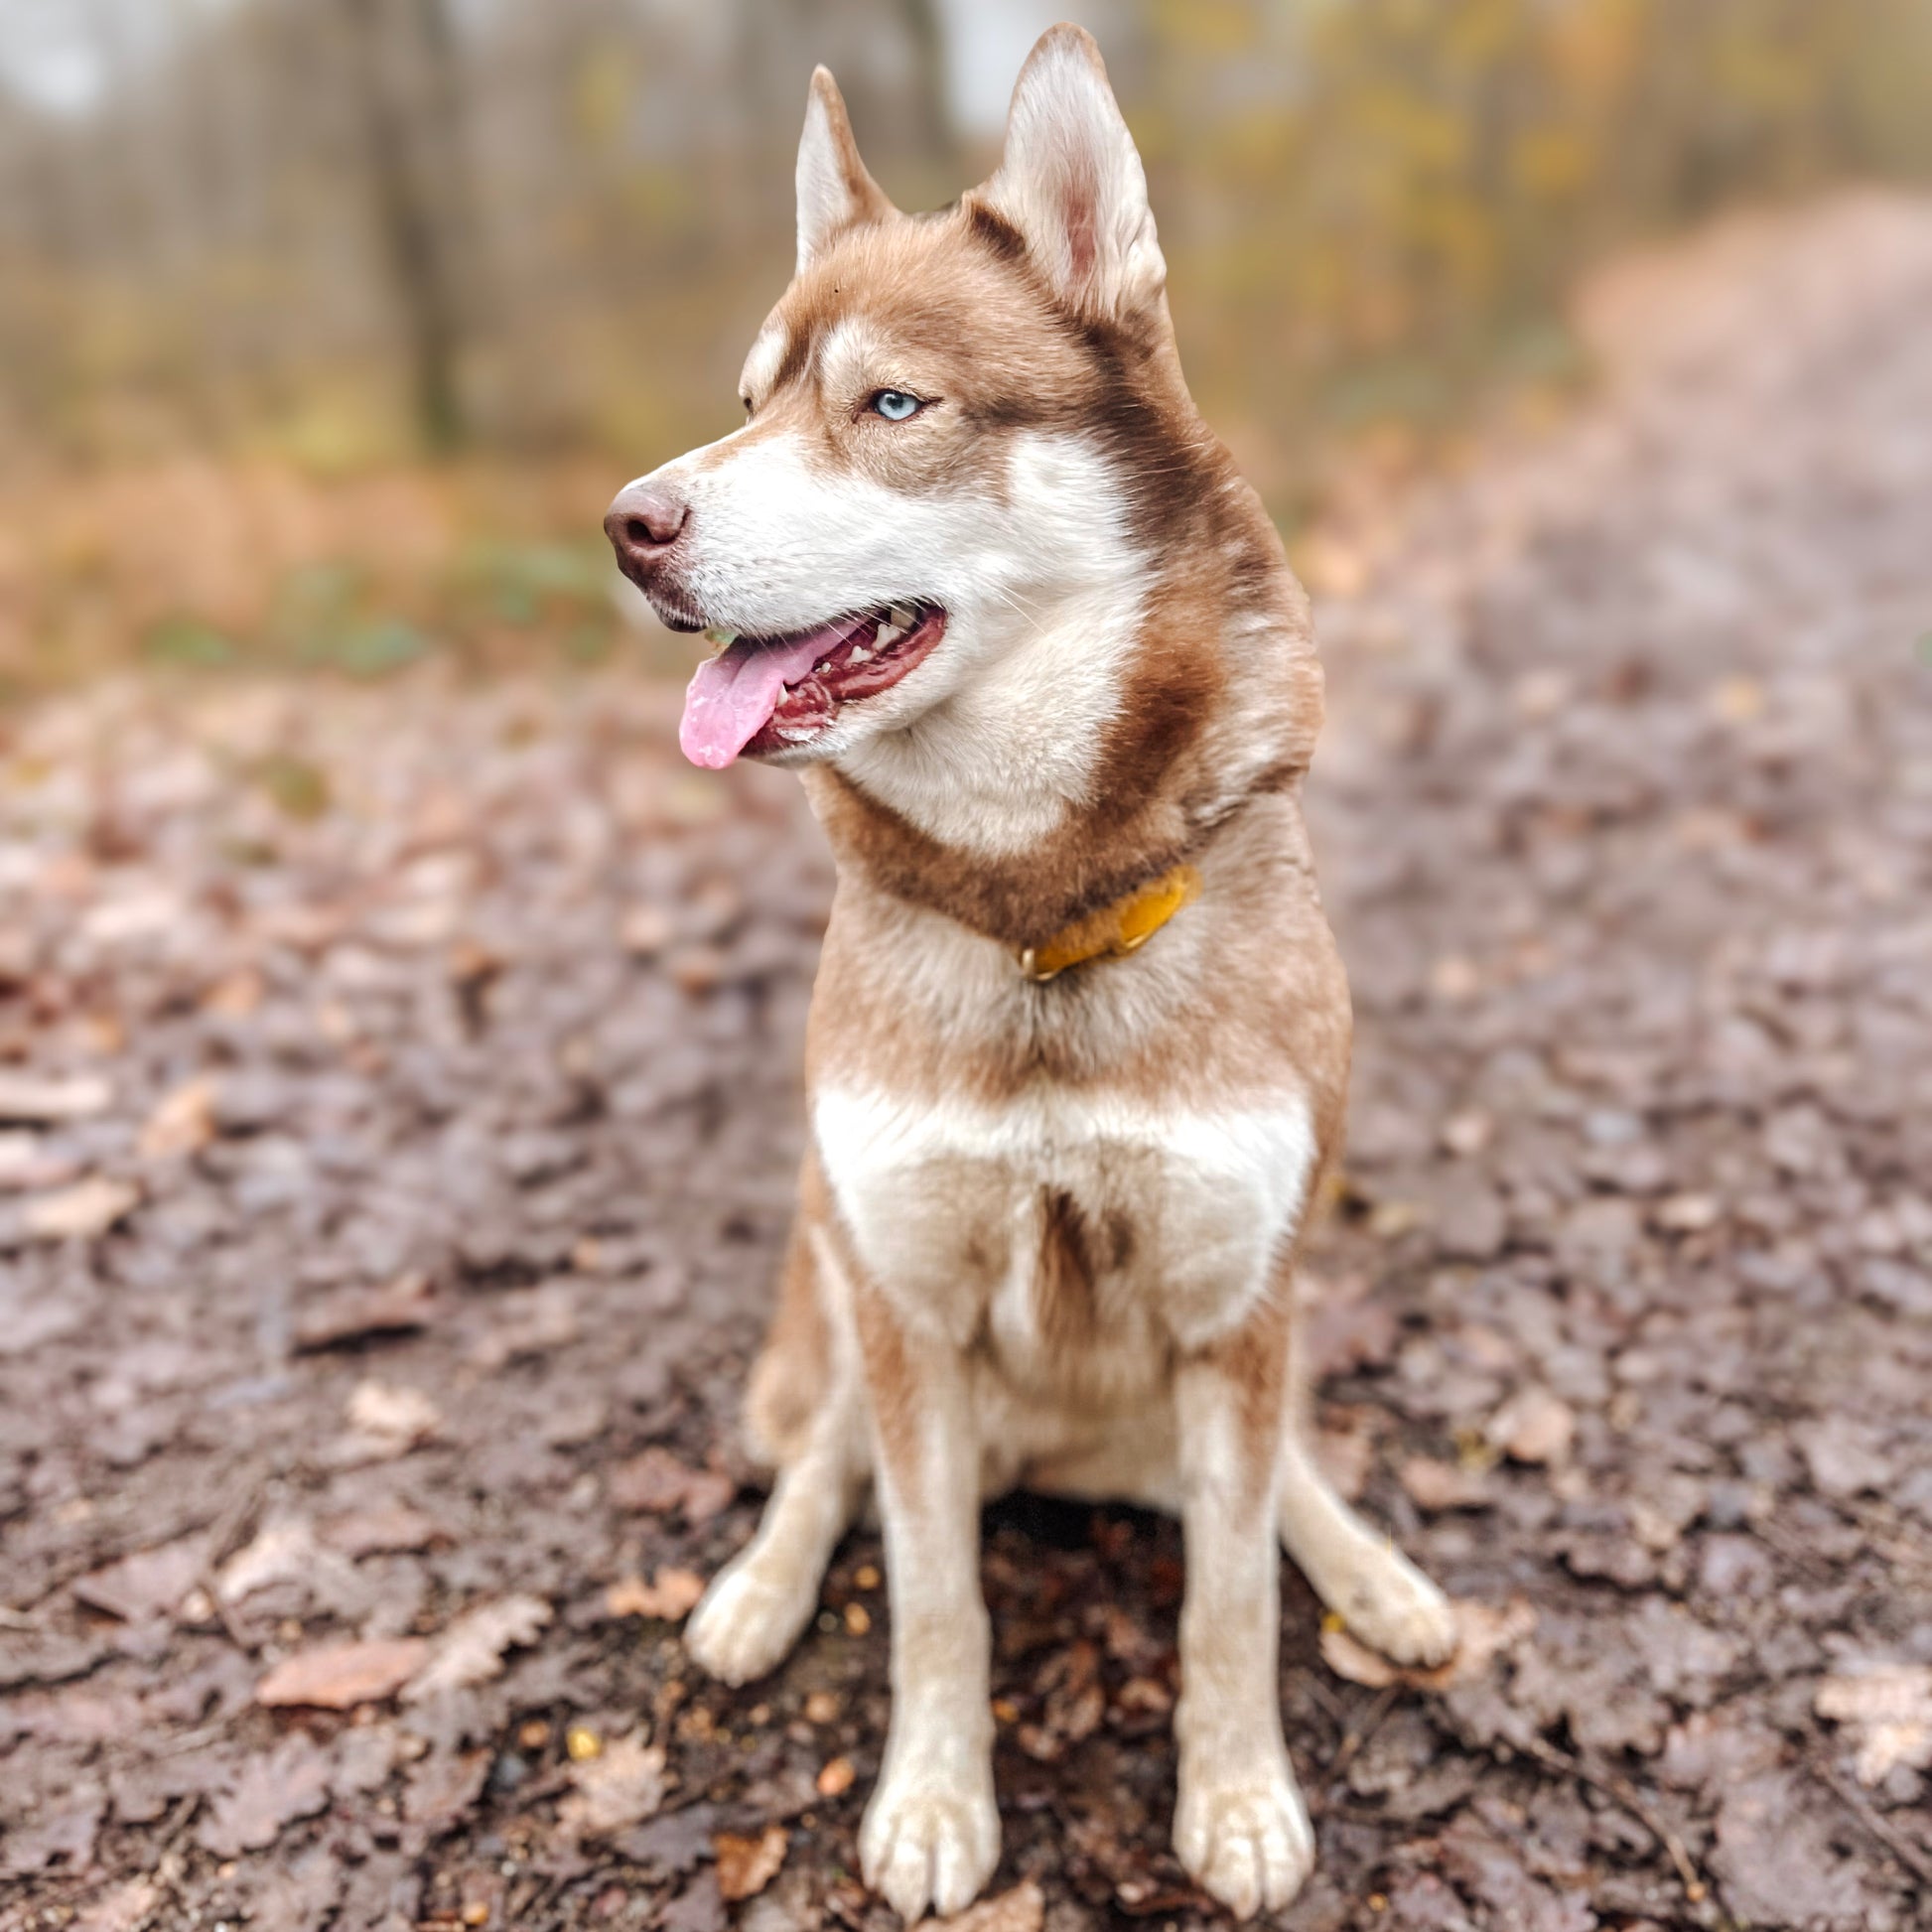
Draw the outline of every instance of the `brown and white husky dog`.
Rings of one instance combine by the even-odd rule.
[[[1347,986],[1319,901],[1298,795],[1322,713],[1307,604],[1260,503],[1192,407],[1178,364],[1142,167],[1090,37],[1063,25],[1041,39],[1019,77],[999,172],[945,211],[901,214],[867,174],[830,74],[814,73],[797,165],[797,272],[744,364],[745,426],[626,486],[607,524],[623,568],[675,628],[731,633],[692,681],[681,737],[688,757],[714,767],[745,752],[801,773],[840,871],[808,1031],[809,1142],[776,1317],[750,1393],[751,1427],[778,1476],[756,1539],[714,1582],[686,1632],[696,1661],[731,1684],[771,1671],[809,1623],[829,1556],[874,1482],[890,1568],[894,1718],[860,1842],[866,1879],[907,1918],[965,1907],[998,1863],[987,1620],[976,1560],[981,1501],[1013,1486],[1177,1509],[1185,1529],[1175,1850],[1190,1873],[1240,1915],[1285,1904],[1310,1871],[1313,1842],[1285,1747],[1278,1693],[1278,1539],[1352,1631],[1401,1662],[1440,1662],[1455,1640],[1446,1597],[1333,1494],[1300,1438],[1292,1363],[1293,1276],[1310,1209],[1338,1151],[1351,1040]]]

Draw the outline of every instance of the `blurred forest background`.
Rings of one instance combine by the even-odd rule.
[[[319,664],[370,675],[442,650],[475,660],[606,657],[627,631],[597,521],[616,484],[733,424],[738,361],[790,267],[791,157],[812,62],[836,69],[873,169],[903,206],[937,205],[992,166],[1012,76],[1036,31],[1066,11],[1095,29],[1150,169],[1183,351],[1198,398],[1292,534],[1348,459],[1400,465],[1445,446],[1498,396],[1547,396],[1586,373],[1565,324],[1566,291],[1604,254],[1736,205],[1790,198],[1845,179],[1932,179],[1932,4],[1909,0],[0,0],[0,695],[122,661]]]

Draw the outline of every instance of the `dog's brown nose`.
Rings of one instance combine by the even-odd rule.
[[[689,501],[664,484],[634,482],[618,494],[606,516],[605,527],[621,571],[635,583],[645,585],[686,526],[690,511]]]

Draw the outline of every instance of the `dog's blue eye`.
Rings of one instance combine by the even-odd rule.
[[[871,407],[878,414],[890,421],[897,422],[908,419],[922,407],[922,400],[906,392],[890,389],[880,391],[872,398]]]

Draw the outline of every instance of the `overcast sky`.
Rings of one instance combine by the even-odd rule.
[[[164,43],[173,23],[185,16],[221,10],[247,0],[0,0],[0,78],[15,91],[51,110],[83,114],[98,103],[106,80],[100,52],[103,37],[118,37],[123,59],[134,59]],[[939,0],[948,43],[948,77],[955,117],[967,133],[995,133],[1002,125],[1018,66],[1037,35],[1057,19],[1090,16],[1095,10],[1075,0]],[[542,4],[542,0],[494,0],[494,4]]]

